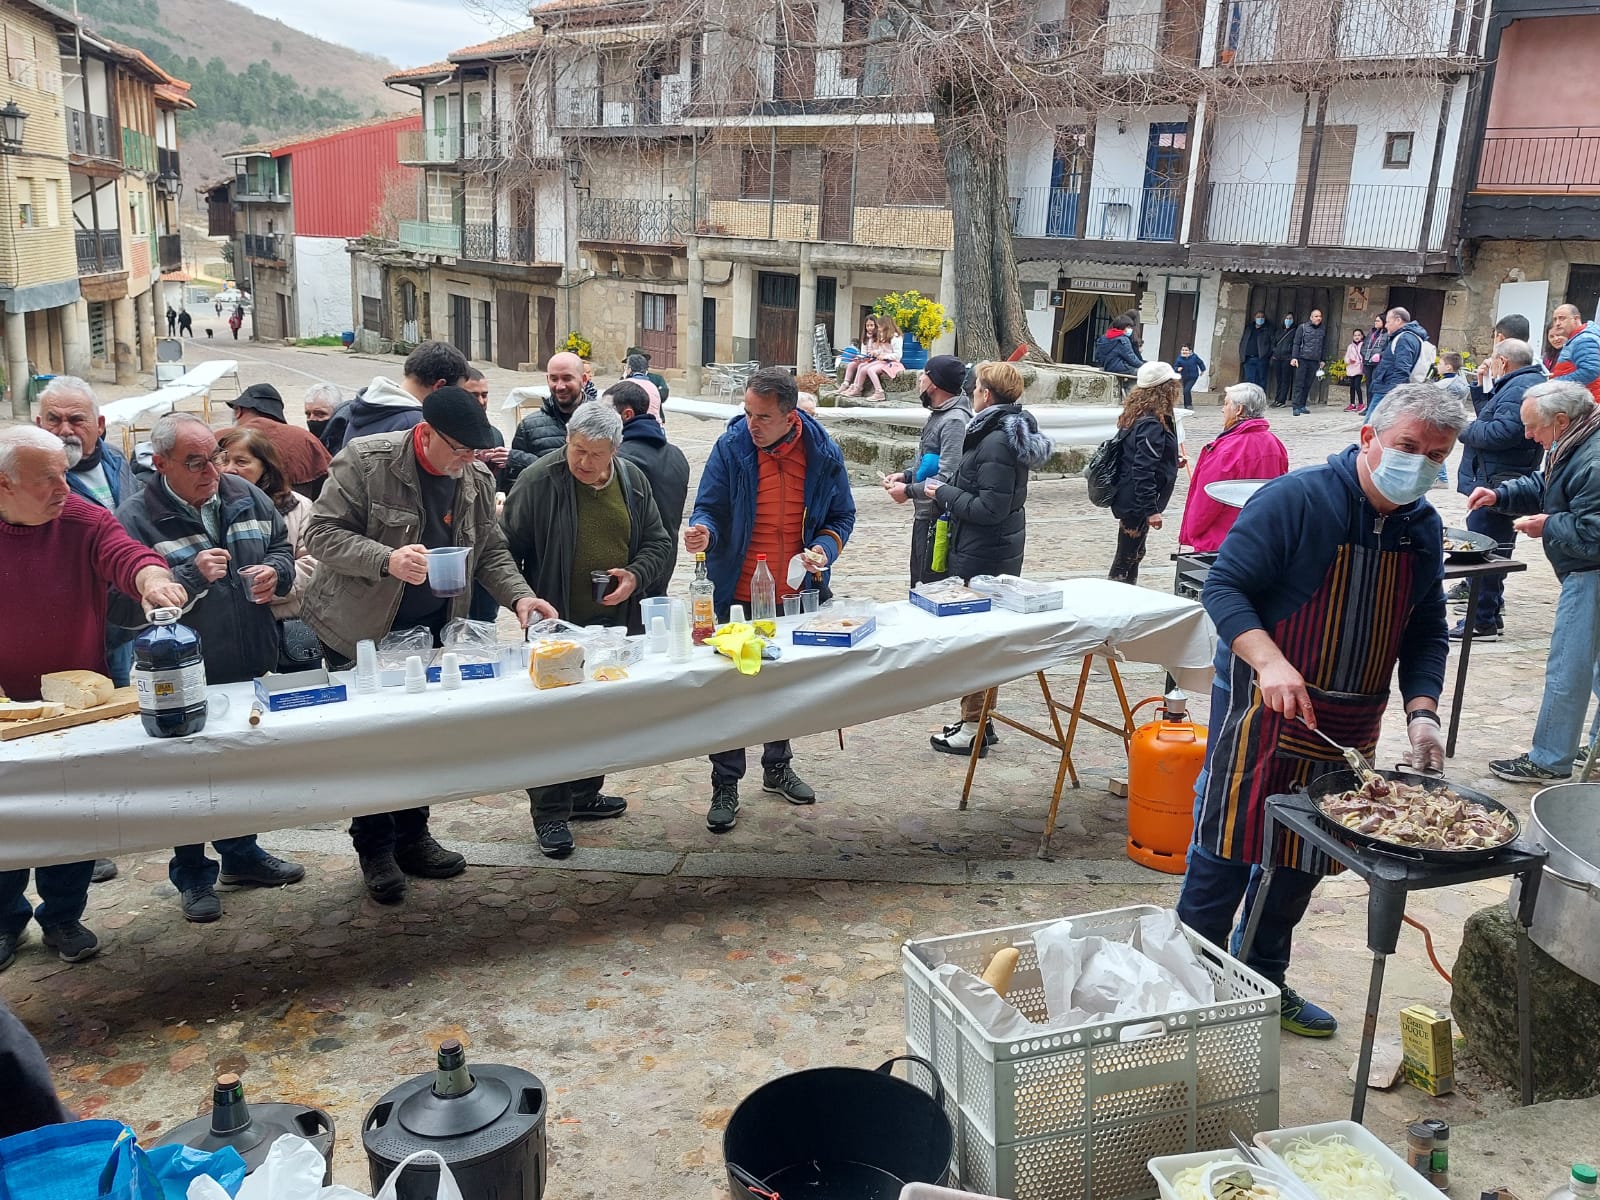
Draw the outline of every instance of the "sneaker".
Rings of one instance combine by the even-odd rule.
[[[768,793],[783,796],[791,805],[804,806],[814,804],[817,798],[815,791],[798,776],[789,763],[784,763],[775,768],[763,770],[763,790]]]
[[[220,882],[229,885],[252,885],[266,887],[277,887],[295,883],[304,878],[305,872],[303,866],[285,861],[265,853],[238,870],[223,869],[220,875]]]
[[[111,859],[96,859],[91,877],[91,883],[97,884],[109,881],[117,877],[118,873],[118,865]]]
[[[0,932],[0,971],[7,969],[15,960],[17,948],[23,939],[26,931],[20,933]]]
[[[551,858],[564,858],[571,854],[575,847],[575,842],[567,821],[550,820],[536,823],[535,830],[539,848],[544,855]]]
[[[95,956],[100,948],[98,938],[80,922],[74,921],[42,929],[42,940],[46,946],[56,950],[58,957],[64,962],[75,963],[84,961]]]
[[[1498,640],[1501,636],[1501,629],[1495,626],[1481,626],[1475,625],[1472,634],[1474,641],[1491,641]],[[1450,629],[1448,635],[1451,640],[1459,641],[1463,639],[1465,635],[1466,619],[1464,618]]]
[[[1303,1037],[1323,1038],[1331,1036],[1338,1028],[1336,1019],[1327,1011],[1300,996],[1294,989],[1284,984],[1281,990],[1280,1024],[1282,1029]]]
[[[959,722],[945,728],[942,733],[930,736],[930,745],[936,751],[965,757],[970,754],[974,740],[977,736],[976,723]],[[980,758],[986,757],[992,742],[987,731],[978,752]]]
[[[992,747],[997,744],[999,740],[993,720],[991,718],[986,724],[984,740],[986,746]],[[959,731],[961,727],[961,721],[943,728],[943,735],[947,737]]]
[[[180,890],[180,901],[183,914],[186,920],[192,923],[210,923],[219,920],[223,911],[221,902],[212,885],[207,884]]]
[[[574,802],[569,820],[597,820],[619,817],[627,811],[627,801],[620,797],[599,794],[582,802]]]
[[[1534,763],[1527,753],[1513,759],[1492,761],[1488,764],[1491,772],[1498,777],[1513,782],[1531,784],[1543,784],[1564,782],[1571,778],[1571,768],[1561,771],[1547,770]]]
[[[1456,586],[1445,592],[1445,600],[1450,604],[1458,606],[1465,606],[1470,601],[1470,586],[1464,582],[1458,582]]]
[[[707,828],[714,833],[721,833],[729,831],[735,826],[740,806],[737,785],[733,783],[714,783],[711,802],[707,817]]]
[[[461,874],[466,868],[466,859],[462,854],[444,849],[430,834],[426,834],[404,845],[397,845],[394,854],[395,861],[406,874],[428,878],[450,878]]]
[[[402,898],[407,887],[407,881],[391,850],[377,854],[369,855],[359,854],[360,867],[364,883],[370,895],[376,900],[383,903],[397,902]]]

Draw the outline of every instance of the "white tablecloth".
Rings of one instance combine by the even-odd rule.
[[[1092,650],[1107,649],[1123,660],[1159,664],[1194,691],[1209,687],[1215,635],[1203,610],[1190,600],[1103,580],[1067,581],[1065,610],[1027,615],[999,611],[938,619],[903,602],[887,607],[876,634],[850,649],[794,647],[782,622],[783,657],[752,677],[740,676],[727,659],[701,648],[683,665],[652,656],[633,668],[629,680],[538,691],[523,673],[414,696],[395,688],[333,705],[265,715],[259,728],[247,726],[251,690],[245,684],[212,689],[229,696],[229,712],[189,739],[150,739],[134,716],[0,745],[0,869],[143,851],[642,767],[771,739],[802,736],[876,720],[1069,663]]]

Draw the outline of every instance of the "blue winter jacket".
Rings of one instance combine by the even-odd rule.
[[[136,491],[139,484],[124,455],[103,438],[99,442],[100,464],[113,494],[113,509]],[[66,477],[70,488],[81,497],[91,503],[98,503],[81,476],[69,470]]]
[[[1591,321],[1565,343],[1558,357],[1556,366],[1552,371],[1552,378],[1562,381],[1579,383],[1595,391],[1594,385],[1600,380],[1600,329]]]
[[[1111,373],[1125,375],[1136,375],[1143,362],[1128,333],[1118,329],[1110,329],[1096,341],[1093,355],[1095,363],[1101,370]]]
[[[742,415],[734,418],[713,448],[702,473],[689,524],[703,526],[710,534],[706,569],[715,586],[715,606],[720,613],[731,605],[753,531],[759,480],[758,451]],[[826,586],[833,563],[854,529],[855,506],[841,450],[818,422],[802,411],[799,415],[806,454],[804,497],[803,538],[805,546],[821,545],[831,566],[822,577]],[[832,532],[838,541],[821,535]],[[787,563],[777,565],[777,570],[786,570]]]
[[[1412,320],[1390,337],[1382,350],[1379,361],[1369,373],[1369,412],[1375,410],[1377,403],[1395,387],[1407,382],[1418,361],[1423,344],[1427,339],[1427,331],[1418,323]]]
[[[1404,550],[1414,555],[1410,603],[1394,617],[1405,622],[1398,664],[1398,682],[1404,698],[1440,696],[1449,646],[1443,588],[1442,521],[1425,498],[1381,517],[1362,491],[1356,470],[1357,446],[1329,456],[1325,465],[1299,469],[1266,484],[1242,509],[1207,577],[1201,600],[1218,631],[1220,664],[1239,635],[1257,629],[1268,630],[1303,606],[1321,586],[1340,546],[1352,544],[1375,550]]]
[[[1198,354],[1180,355],[1174,358],[1171,365],[1184,383],[1193,384],[1207,368],[1205,363]]]
[[[1498,380],[1492,392],[1486,394],[1476,386],[1471,387],[1471,397],[1477,416],[1459,436],[1464,452],[1458,472],[1458,491],[1467,496],[1477,487],[1494,487],[1506,481],[1529,473],[1538,466],[1543,451],[1537,443],[1527,438],[1519,410],[1528,389],[1546,381],[1539,365],[1530,365],[1508,373]]]

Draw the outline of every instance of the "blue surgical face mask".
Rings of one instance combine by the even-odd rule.
[[[1256,317],[1253,323],[1258,327],[1265,325],[1265,317]]]
[[[1293,317],[1286,317],[1283,321],[1283,325],[1288,328],[1293,326]]]
[[[1407,452],[1390,447],[1383,447],[1379,466],[1370,470],[1374,485],[1385,498],[1398,506],[1405,506],[1425,496],[1438,476],[1439,465],[1425,455]]]

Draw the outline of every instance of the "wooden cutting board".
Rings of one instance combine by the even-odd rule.
[[[90,723],[137,713],[139,705],[136,689],[129,687],[116,690],[108,702],[85,709],[69,709],[60,716],[17,722],[0,722],[0,743],[29,736],[63,730]]]

